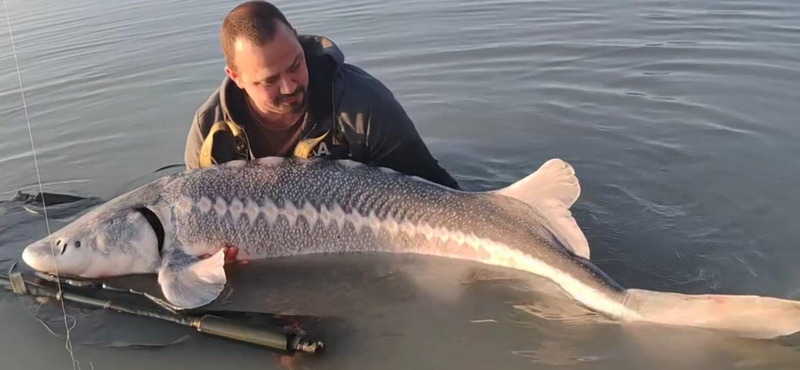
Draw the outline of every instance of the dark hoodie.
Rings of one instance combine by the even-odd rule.
[[[324,37],[300,35],[299,40],[305,53],[309,75],[308,98],[308,114],[301,128],[300,140],[328,135],[312,149],[311,155],[333,159],[349,159],[364,163],[390,168],[410,175],[414,175],[455,189],[459,185],[434,159],[417,132],[412,122],[392,93],[377,79],[355,66],[344,63],[344,55],[332,41]],[[188,135],[185,152],[185,162],[188,169],[198,168],[200,148],[214,123],[226,120],[242,129],[247,137],[247,132],[255,130],[251,119],[245,119],[241,110],[229,110],[229,107],[241,107],[245,98],[244,93],[233,81],[226,77],[221,85],[197,111]],[[239,154],[231,157],[237,158],[254,159],[249,143],[245,140]]]

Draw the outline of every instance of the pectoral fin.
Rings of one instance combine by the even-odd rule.
[[[165,297],[169,302],[183,309],[189,309],[198,307],[208,304],[218,297],[225,285],[226,279],[224,268],[224,250],[220,250],[209,258],[203,259],[188,255],[180,251],[174,251],[164,257],[158,279]]]

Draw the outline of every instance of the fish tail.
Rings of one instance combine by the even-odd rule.
[[[633,289],[627,289],[625,305],[640,315],[634,320],[666,325],[676,325],[721,330],[734,333],[739,336],[764,339],[793,334],[800,331],[800,302],[769,297],[729,295],[693,295]]]

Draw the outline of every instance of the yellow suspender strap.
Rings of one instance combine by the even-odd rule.
[[[226,132],[230,133],[231,137],[235,137],[241,135],[241,131],[237,126],[226,121],[218,121],[212,126],[202,144],[199,155],[199,165],[201,169],[216,164],[216,160],[212,156],[214,141],[216,134]]]
[[[222,139],[226,137],[235,137],[240,136],[242,132],[239,127],[227,121],[218,121],[212,126],[202,144],[199,155],[199,164],[200,168],[208,167],[217,164],[212,155],[213,151],[215,137]],[[299,141],[294,150],[293,155],[300,158],[308,159],[316,146],[326,138],[329,132],[327,132],[318,137],[304,139]],[[229,132],[230,136],[224,134]],[[215,134],[222,134],[222,136],[218,136]]]
[[[309,158],[313,150],[321,141],[325,139],[329,132],[327,132],[322,135],[318,137],[314,138],[310,138],[304,139],[299,141],[294,150],[293,156],[301,158],[306,159]]]

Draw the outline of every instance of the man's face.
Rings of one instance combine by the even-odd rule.
[[[263,116],[273,118],[284,126],[294,124],[301,114],[305,112],[306,106],[308,79],[308,72],[303,50],[292,30],[284,24],[279,22],[276,26],[277,30],[274,39],[262,46],[257,45],[244,38],[240,38],[236,41],[234,59],[235,69],[230,66],[226,66],[226,73],[240,88],[245,90],[250,98],[254,108]]]

